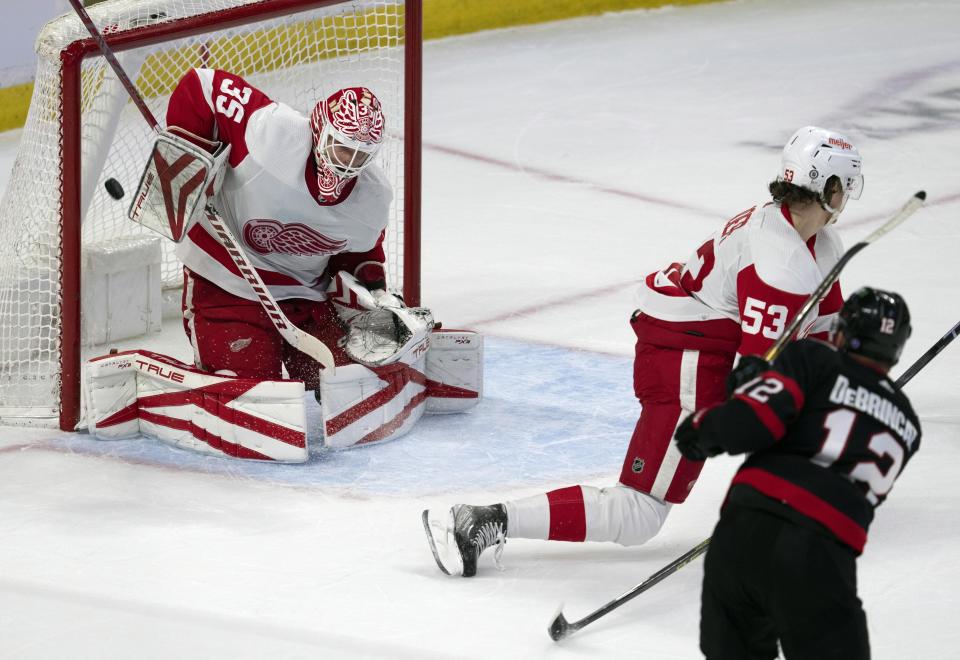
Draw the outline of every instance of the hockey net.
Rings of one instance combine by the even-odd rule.
[[[0,423],[52,426],[73,430],[78,420],[81,319],[80,263],[86,246],[152,233],[125,217],[154,136],[76,16],[69,13],[47,24],[37,40],[38,66],[33,97],[11,177],[0,206]],[[362,85],[374,90],[383,104],[388,129],[379,162],[393,182],[395,192],[386,242],[390,286],[415,302],[419,299],[419,204],[420,0],[109,0],[88,10],[155,117],[163,119],[170,92],[190,67],[220,68],[242,76],[274,98],[308,115],[316,102],[340,87]],[[183,274],[170,243],[162,241],[161,281],[168,299],[174,299]],[[120,202],[108,196],[103,183],[112,177],[121,183],[127,194]]]

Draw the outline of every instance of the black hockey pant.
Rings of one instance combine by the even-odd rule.
[[[778,639],[786,660],[868,660],[870,656],[866,619],[856,588],[856,555],[852,550],[821,533],[764,511],[727,504],[716,528],[706,557],[701,607],[701,649],[708,660],[769,660],[777,657]]]

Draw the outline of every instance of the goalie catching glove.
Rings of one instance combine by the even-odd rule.
[[[435,324],[430,310],[422,307],[406,308],[398,297],[383,291],[370,292],[353,275],[341,270],[331,283],[328,292],[340,317],[348,326],[344,350],[353,361],[369,367],[378,367],[398,363],[411,364],[424,356],[430,345],[430,334]]]
[[[219,190],[226,171],[224,167],[230,152],[230,145],[204,139],[176,126],[172,126],[159,133],[128,212],[130,219],[178,243],[183,239],[195,219],[199,217],[198,213]]]
[[[430,332],[434,325],[431,311],[426,308],[384,308],[376,310],[363,312],[354,316],[350,321],[344,349],[351,359],[366,366],[384,366],[400,362],[411,364],[423,356],[430,347]]]

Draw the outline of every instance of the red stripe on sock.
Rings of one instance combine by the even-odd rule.
[[[547,493],[550,510],[550,517],[549,540],[580,542],[585,541],[586,525],[585,506],[581,487],[577,485],[552,491]]]

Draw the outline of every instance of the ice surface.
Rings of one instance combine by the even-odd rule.
[[[867,234],[919,188],[929,192],[927,209],[856,257],[842,278],[846,291],[866,283],[900,291],[911,305],[916,329],[902,362],[907,366],[959,319],[955,271],[960,193],[960,5],[950,0],[741,1],[689,8],[631,12],[429,42],[424,49],[424,297],[447,327],[472,327],[489,334],[486,399],[473,414],[427,418],[409,437],[380,446],[316,455],[304,466],[267,466],[210,459],[144,441],[99,443],[84,436],[16,429],[0,430],[0,658],[473,658],[588,657],[697,658],[700,561],[558,646],[546,636],[546,627],[561,602],[572,621],[620,594],[709,535],[736,459],[719,459],[708,467],[688,503],[675,508],[661,534],[643,548],[510,540],[500,574],[486,557],[475,580],[446,578],[436,569],[420,529],[419,510],[461,501],[488,503],[579,482],[613,484],[637,410],[631,387],[633,283],[643,275],[687,254],[718,224],[763,198],[783,141],[801,124],[827,125],[845,131],[863,152],[866,187],[862,200],[851,202],[837,227],[848,245]],[[960,637],[956,627],[960,496],[953,468],[960,460],[960,413],[956,404],[960,346],[950,346],[908,388],[924,427],[923,446],[878,514],[858,570],[876,659],[954,658]],[[0,184],[4,184],[20,134],[0,134]]]

